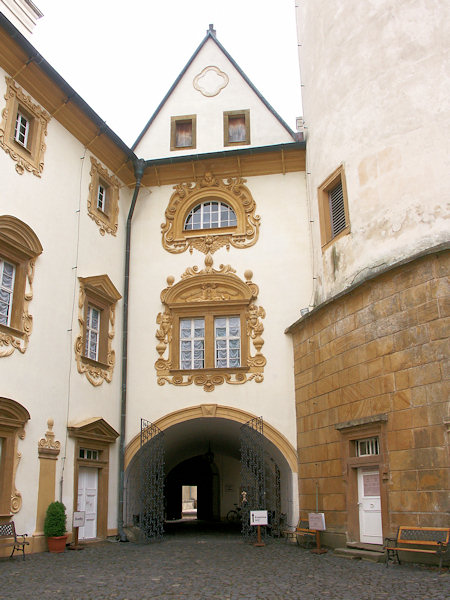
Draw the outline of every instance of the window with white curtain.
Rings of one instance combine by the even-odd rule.
[[[86,326],[85,355],[96,362],[98,359],[99,342],[100,330],[100,311],[96,308],[90,305],[89,304],[87,309]]]
[[[240,346],[241,342],[240,337],[240,316],[225,317],[216,317],[214,321],[215,347],[215,367],[220,368],[238,367],[241,365]]]
[[[184,318],[180,320],[180,369],[197,369],[204,368],[205,362],[205,322],[204,318]]]
[[[0,323],[9,326],[11,322],[11,315],[13,299],[15,272],[15,266],[12,264],[0,258]]]

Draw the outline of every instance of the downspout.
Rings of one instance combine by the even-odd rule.
[[[120,542],[127,542],[128,540],[123,528],[124,524],[123,519],[124,495],[124,468],[126,424],[127,384],[127,359],[128,337],[128,307],[129,285],[130,255],[131,223],[142,179],[146,166],[146,161],[142,159],[137,159],[134,163],[134,170],[136,179],[134,192],[127,219],[126,234],[125,268],[123,306],[123,324],[122,347],[122,381],[121,404],[121,418],[120,435],[119,458],[118,502],[118,538]]]

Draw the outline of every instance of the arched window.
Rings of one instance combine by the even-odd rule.
[[[195,206],[188,215],[185,221],[184,230],[193,230],[232,227],[237,226],[237,219],[234,211],[227,203],[216,201],[208,201]]]

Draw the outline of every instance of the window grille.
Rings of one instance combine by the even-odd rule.
[[[330,217],[331,225],[331,232],[333,238],[339,234],[347,226],[346,220],[344,200],[342,181],[340,181],[337,186],[336,186],[328,192],[329,200]]]
[[[379,441],[378,437],[369,438],[356,441],[356,452],[357,456],[361,457],[362,456],[366,456],[379,455]]]

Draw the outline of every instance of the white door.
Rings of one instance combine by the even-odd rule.
[[[381,510],[380,485],[379,468],[358,468],[358,496],[359,512],[360,534],[360,541],[364,543],[383,544]]]
[[[79,528],[79,539],[89,539],[96,538],[97,534],[97,507],[98,485],[98,470],[94,468],[80,467],[78,481],[78,497],[77,510],[81,511],[85,511],[85,526]]]

